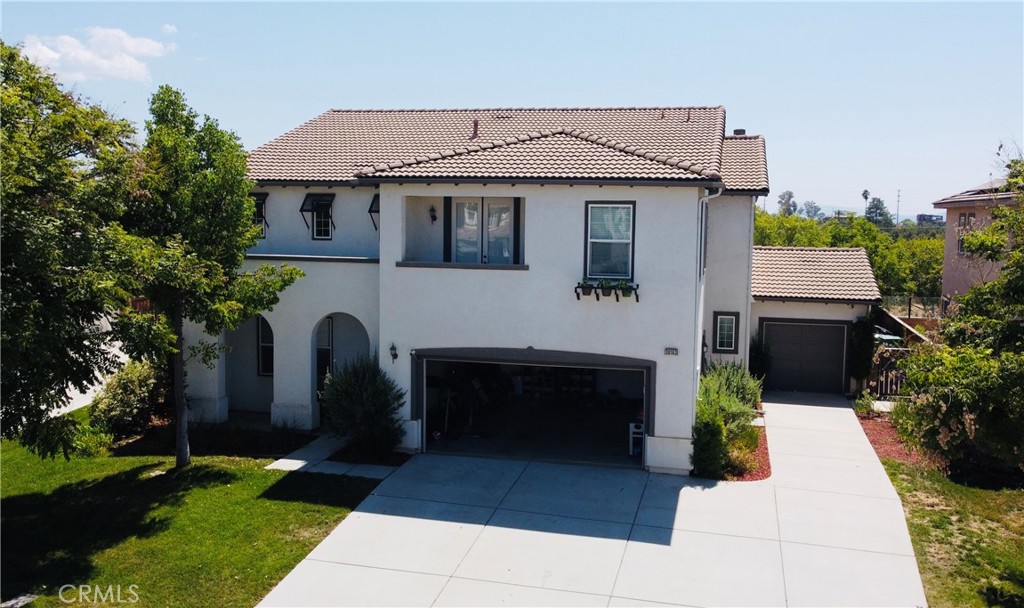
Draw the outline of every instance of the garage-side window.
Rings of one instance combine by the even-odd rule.
[[[714,325],[713,352],[727,354],[738,354],[738,338],[739,313],[727,312],[715,312],[713,318]]]
[[[264,317],[258,315],[257,336],[257,374],[263,376],[273,376],[274,342],[273,332],[269,324]]]

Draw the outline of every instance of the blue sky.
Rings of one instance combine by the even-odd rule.
[[[164,82],[183,90],[193,106],[235,132],[250,149],[331,108],[511,107],[725,105],[729,130],[739,128],[766,136],[772,191],[769,210],[782,190],[793,190],[798,201],[815,200],[824,208],[863,209],[862,189],[885,199],[893,212],[901,190],[900,216],[932,212],[929,202],[983,182],[998,171],[996,146],[1024,147],[1024,4],[825,3],[495,4],[73,3],[2,3],[3,41],[21,45],[51,66],[65,84],[117,114],[142,125],[149,95]]]

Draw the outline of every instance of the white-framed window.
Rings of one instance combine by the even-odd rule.
[[[266,219],[266,200],[268,196],[267,193],[253,193],[253,197],[255,201],[254,224],[260,228],[260,238],[265,238],[268,226]]]
[[[713,343],[713,352],[727,354],[737,354],[739,350],[738,339],[739,322],[740,314],[733,312],[714,312],[713,317],[714,330]]]
[[[335,226],[333,218],[333,206],[334,194],[306,194],[300,209],[304,221],[311,230],[312,240],[331,240]],[[307,213],[310,218],[306,220]]]
[[[963,240],[963,235],[973,229],[975,223],[976,215],[974,212],[967,212],[958,214],[957,237],[957,253],[964,253]]]
[[[272,376],[274,364],[274,338],[272,329],[270,325],[263,316],[257,316],[257,374],[263,376]]]
[[[624,279],[631,280],[633,276],[633,261],[635,228],[634,221],[635,202],[608,201],[610,202],[586,202],[586,264],[585,273],[588,278],[601,279]]]

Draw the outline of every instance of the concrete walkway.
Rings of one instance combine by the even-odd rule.
[[[265,467],[267,469],[354,476],[376,479],[385,479],[398,468],[391,466],[353,463],[327,460],[334,454],[346,446],[348,440],[331,435],[325,435],[317,438],[313,441]]]
[[[847,403],[825,396],[768,396],[764,409],[774,474],[768,481],[732,483],[650,474],[636,470],[452,456],[418,455],[386,480],[262,601],[263,606],[493,606],[497,605],[590,606],[682,605],[697,606],[924,606],[925,600],[899,499]]]

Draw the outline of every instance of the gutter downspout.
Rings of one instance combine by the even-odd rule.
[[[696,362],[694,369],[693,386],[691,401],[694,405],[690,433],[692,442],[692,428],[695,423],[696,413],[696,402],[701,369],[701,363],[703,359],[703,331],[698,331],[703,329],[703,303],[705,276],[706,261],[708,216],[708,202],[722,195],[724,189],[719,186],[714,194],[708,194],[708,189],[704,190],[706,194],[698,199],[700,213],[699,240],[698,244],[700,248],[698,252],[696,269],[699,280],[699,288],[695,289],[694,314],[694,331]]]

